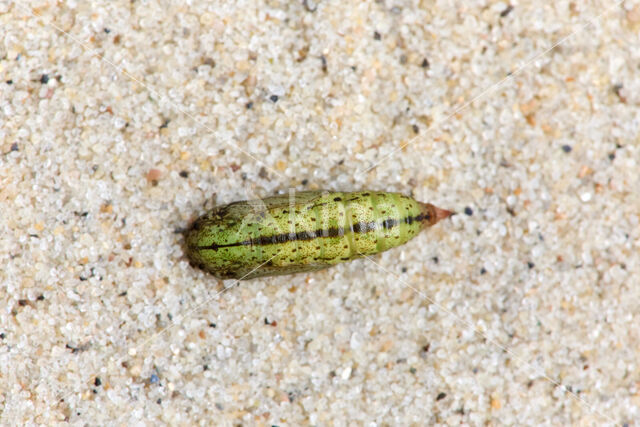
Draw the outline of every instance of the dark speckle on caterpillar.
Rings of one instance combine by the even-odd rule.
[[[306,191],[262,199],[236,202],[217,207],[196,220],[186,232],[186,252],[193,265],[210,272],[220,279],[246,279],[319,270],[341,262],[379,253],[407,242],[423,230],[450,216],[453,212],[420,202],[399,193],[369,191],[351,192]]]

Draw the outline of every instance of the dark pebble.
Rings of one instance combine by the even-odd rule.
[[[513,6],[512,5],[509,5],[500,13],[500,17],[505,17],[513,10]]]

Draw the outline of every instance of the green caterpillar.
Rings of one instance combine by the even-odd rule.
[[[342,262],[378,253],[403,244],[414,237],[422,230],[453,214],[428,203],[422,203],[398,193],[368,191],[352,192],[305,191],[262,199],[236,202],[216,208],[197,219],[186,233],[186,251],[193,265],[210,272],[220,279],[249,279],[260,277],[314,271]]]

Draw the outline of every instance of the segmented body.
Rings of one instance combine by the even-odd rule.
[[[256,200],[236,202],[215,208],[195,221],[186,234],[187,254],[194,264],[222,279],[248,279],[265,276],[313,271],[367,255],[372,255],[403,244],[414,237],[423,229],[450,215],[450,212],[397,193],[367,191],[346,193],[342,192],[308,191]]]

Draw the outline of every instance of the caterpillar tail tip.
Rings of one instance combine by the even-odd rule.
[[[438,222],[451,216],[456,214],[456,212],[436,207],[433,208],[435,208],[435,212],[436,222]]]

